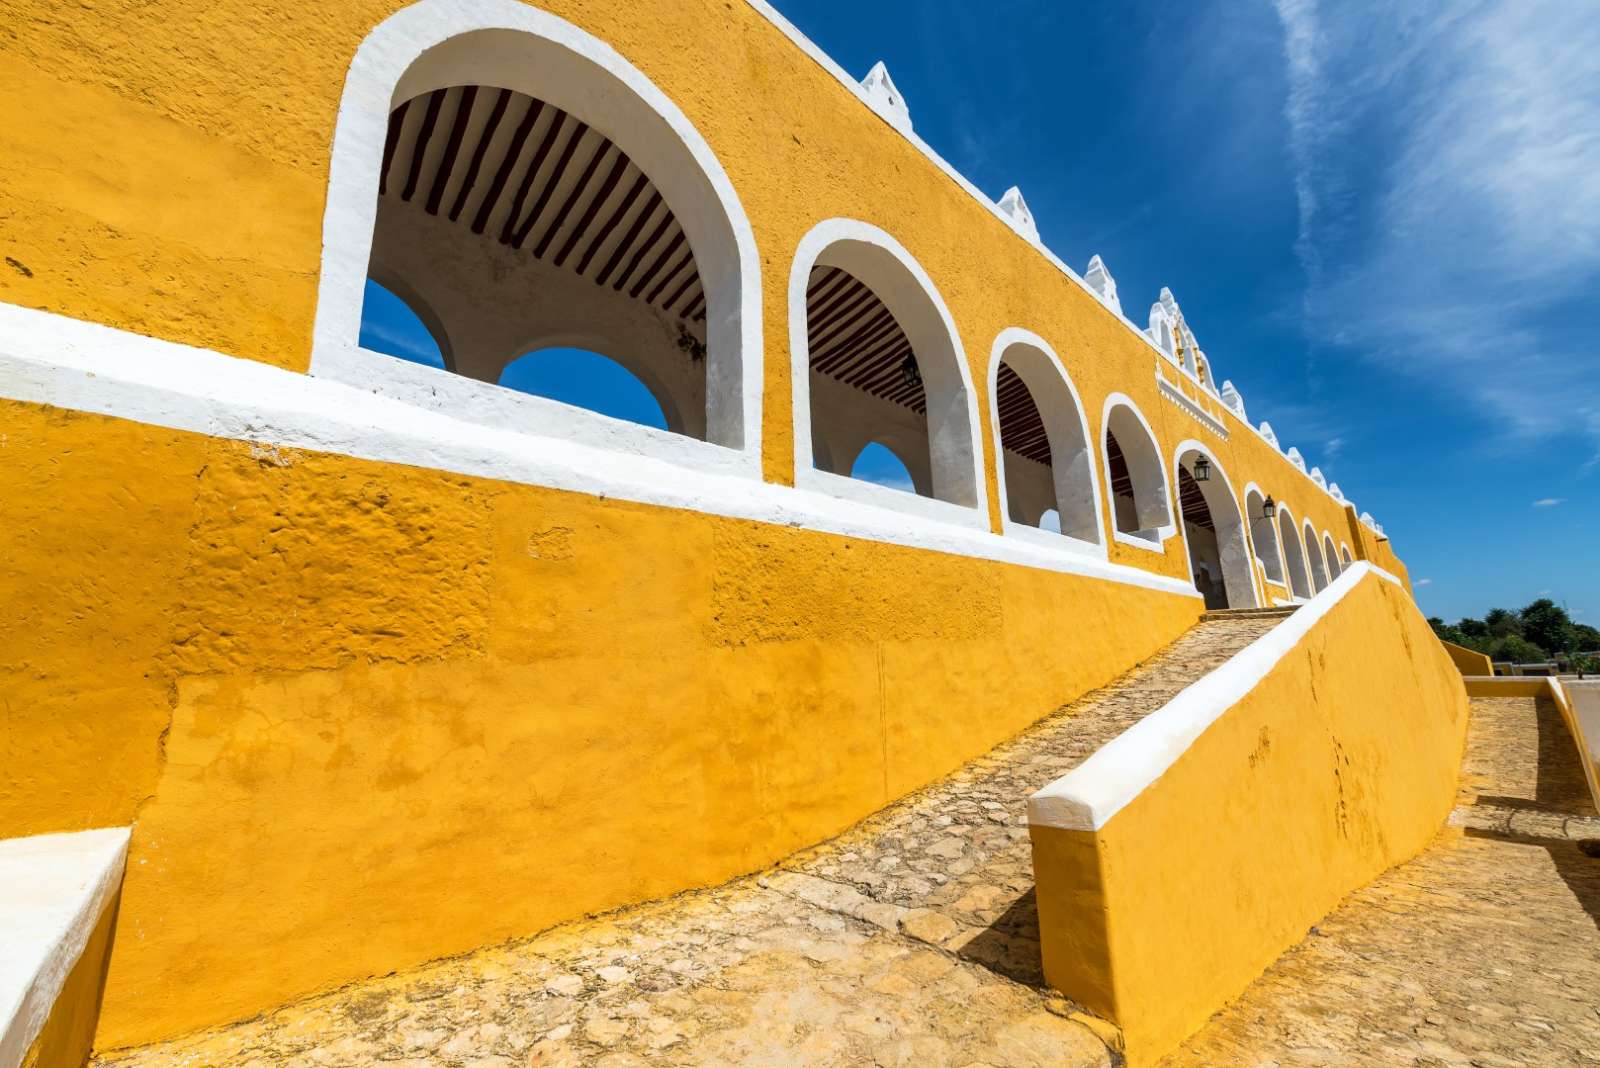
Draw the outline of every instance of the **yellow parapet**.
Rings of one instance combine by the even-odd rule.
[[[1494,676],[1492,659],[1486,654],[1446,641],[1440,642],[1459,672],[1464,677],[1475,677]]]
[[[1396,579],[1359,563],[1294,616],[1029,801],[1044,967],[1051,984],[1123,1028],[1130,1064],[1153,1064],[1244,988],[1348,892],[1419,851],[1440,827],[1452,803],[1467,724],[1467,697],[1459,676]]]

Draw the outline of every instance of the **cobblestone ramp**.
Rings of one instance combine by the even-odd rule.
[[[1600,820],[1591,805],[1572,741],[1555,706],[1545,698],[1474,698],[1460,797],[1447,827],[1422,855],[1356,892],[1166,1063],[1168,1068],[1362,1065],[1497,1068],[1600,1064],[1600,862],[1579,851],[1578,840],[1600,837]]]
[[[1025,799],[1255,639],[1278,620],[1267,618],[1205,622],[1117,682],[1074,702],[996,750],[825,844],[759,876],[552,930],[539,936],[344,988],[227,1028],[100,1058],[100,1065],[441,1065],[498,1068],[565,1065],[914,1066],[1110,1066],[1103,1025],[1042,988]]]

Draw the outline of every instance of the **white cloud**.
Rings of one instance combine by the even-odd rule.
[[[1434,581],[1430,578],[1423,578],[1417,580],[1412,584],[1416,587],[1423,587],[1432,585]]]
[[[1564,503],[1565,498],[1546,497],[1534,501],[1532,506],[1537,508],[1552,507],[1557,506]]]
[[[1290,90],[1284,107],[1299,208],[1298,255],[1306,275],[1305,328],[1316,343],[1347,346],[1424,378],[1432,388],[1449,388],[1500,423],[1503,441],[1565,433],[1585,435],[1594,443],[1590,468],[1600,462],[1600,380],[1593,375],[1594,343],[1583,308],[1600,279],[1600,93],[1595,92],[1594,56],[1600,52],[1600,23],[1585,6],[1561,0],[1473,0],[1453,5],[1382,4],[1372,0],[1321,6],[1317,0],[1277,0]]]
[[[1323,448],[1324,457],[1329,461],[1335,460],[1342,451],[1346,442],[1342,436],[1334,436],[1325,441]]]

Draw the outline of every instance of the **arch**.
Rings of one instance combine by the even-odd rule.
[[[682,417],[671,396],[622,362],[593,350],[568,346],[549,346],[529,351],[508,362],[499,372],[499,384],[538,396],[543,396],[614,418],[682,433]]]
[[[759,475],[761,366],[759,258],[752,230],[730,182],[711,150],[677,106],[614,49],[562,19],[512,0],[486,0],[466,6],[448,0],[420,0],[384,20],[364,39],[349,68],[333,140],[311,371],[459,416],[521,430],[539,418],[563,432],[609,446],[623,439],[631,449],[715,463]],[[360,294],[377,245],[380,192],[394,163],[395,135],[413,129],[403,117],[391,127],[391,112],[422,100],[417,126],[439,126],[441,143],[411,170],[439,187],[425,198],[428,225],[444,225],[463,189],[486,200],[495,183],[486,175],[471,183],[471,169],[434,168],[468,156],[452,154],[443,113],[475,136],[505,93],[543,104],[550,129],[562,113],[575,121],[562,127],[571,146],[588,137],[577,157],[601,173],[625,159],[661,193],[692,256],[703,305],[689,312],[686,332],[702,331],[704,438],[735,455],[696,453],[691,446],[661,446],[660,431],[586,423],[588,413],[552,411],[557,406],[463,377],[403,365],[397,371],[359,348]],[[556,196],[548,218],[532,212],[553,239],[542,243],[557,256],[590,212]],[[468,355],[452,328],[456,359],[466,363]],[[506,344],[501,362],[516,354],[514,342]]]
[[[880,439],[895,449],[921,483],[920,468],[926,467],[926,495],[967,511],[932,508],[933,513],[975,525],[987,525],[982,510],[981,450],[972,380],[952,317],[925,270],[894,238],[877,228],[855,220],[831,219],[818,224],[801,239],[791,268],[789,301],[796,485],[903,508],[903,495],[885,499],[818,463],[856,455],[859,443]],[[812,353],[813,328],[819,343]]]
[[[1341,543],[1341,557],[1343,566],[1347,568],[1352,565],[1353,560],[1351,551],[1347,544]]]
[[[992,435],[996,451],[1001,511],[1009,533],[1013,524],[1036,529],[1045,512],[1055,510],[1061,535],[1097,547],[1102,546],[1103,512],[1089,440],[1089,430],[1079,393],[1057,355],[1039,336],[1014,326],[1000,332],[991,349],[988,377]]]
[[[1158,547],[1176,531],[1170,501],[1170,490],[1157,439],[1148,421],[1132,400],[1124,394],[1114,393],[1107,397],[1102,414],[1103,477],[1110,503],[1114,537],[1120,542],[1147,547]]]
[[[1328,584],[1328,576],[1317,534],[1309,518],[1303,521],[1302,528],[1307,566],[1314,592],[1320,593]]]
[[[1191,439],[1183,441],[1173,453],[1173,483],[1179,487],[1179,508],[1186,549],[1198,590],[1206,595],[1208,607],[1246,608],[1259,606],[1248,539],[1238,500],[1225,470],[1202,442]],[[1195,478],[1194,463],[1203,457],[1210,465],[1209,477],[1203,480]],[[1202,570],[1220,571],[1211,575],[1211,590],[1201,582]]]
[[[1267,580],[1276,584],[1287,586],[1282,554],[1275,521],[1264,514],[1265,496],[1257,485],[1252,482],[1245,488],[1245,520],[1250,532],[1250,542],[1256,558],[1261,564]]]
[[[901,455],[887,443],[875,440],[867,443],[861,448],[849,468],[849,477],[903,492],[926,495],[926,485],[919,486],[917,477]],[[876,471],[863,470],[863,462]]]
[[[1331,534],[1324,532],[1322,545],[1323,555],[1330,582],[1340,576],[1342,570]]]
[[[359,333],[363,347],[417,363],[453,370],[453,358],[448,334],[442,322],[426,301],[400,279],[390,276],[385,279],[369,277],[364,285]],[[409,355],[393,351],[393,347],[370,345],[365,344],[370,328],[382,332],[382,312],[374,307],[374,297],[378,301],[402,308],[428,336],[437,352],[438,363],[416,357],[423,354]]]
[[[1055,533],[1061,533],[1061,518],[1058,508],[1047,508],[1039,517],[1036,525],[1039,529]]]
[[[1292,595],[1297,598],[1308,599],[1312,596],[1310,572],[1307,566],[1302,541],[1292,513],[1286,504],[1279,502],[1277,509],[1279,542],[1285,557],[1285,565]]]

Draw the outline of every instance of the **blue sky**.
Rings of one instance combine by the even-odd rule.
[[[1385,526],[1416,581],[1424,610],[1451,618],[1554,595],[1581,619],[1600,626],[1600,327],[1584,300],[1600,293],[1600,19],[1570,0],[1404,4],[1286,0],[1116,3],[775,0],[780,10],[856,77],[881,58],[906,97],[917,133],[990,197],[1019,184],[1048,246],[1080,271],[1094,252],[1104,256],[1131,319],[1142,322],[1161,285],[1171,286],[1219,377],[1234,380],[1255,422],[1264,418]],[[553,375],[537,391],[585,388]]]

